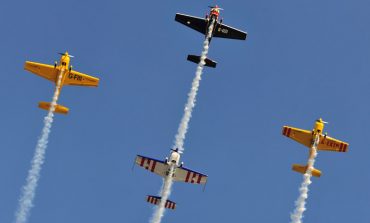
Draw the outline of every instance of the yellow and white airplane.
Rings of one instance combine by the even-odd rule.
[[[310,149],[309,157],[312,157],[313,152],[313,147],[316,137],[319,137],[319,142],[317,146],[317,150],[331,151],[340,152],[347,152],[349,144],[345,142],[332,138],[323,133],[324,125],[328,122],[324,122],[320,117],[316,122],[312,131],[300,129],[292,127],[286,126],[283,127],[282,134],[306,146]],[[307,165],[305,166],[297,164],[293,164],[292,169],[297,172],[304,174],[307,170]],[[317,169],[313,169],[312,175],[316,177],[321,177],[321,171]]]
[[[68,52],[58,54],[62,54],[59,65],[56,61],[54,65],[49,65],[35,62],[27,61],[25,63],[24,69],[29,71],[50,81],[54,82],[60,93],[61,89],[64,85],[91,86],[97,87],[99,83],[99,78],[94,77],[72,70],[72,66],[69,66],[70,60],[73,56],[68,54]],[[55,108],[55,112],[63,114],[68,114],[69,108],[57,104]],[[49,110],[51,103],[49,102],[39,102],[39,108]],[[57,83],[60,75],[61,75],[61,82],[59,87]]]

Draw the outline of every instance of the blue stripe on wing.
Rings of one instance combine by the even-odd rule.
[[[208,175],[195,171],[184,167],[180,167],[180,168],[190,172],[194,172],[194,173],[202,175],[208,177]]]
[[[148,157],[140,155],[136,155],[138,156],[142,158],[143,158],[156,161],[156,162],[165,163],[163,160],[160,160]]]

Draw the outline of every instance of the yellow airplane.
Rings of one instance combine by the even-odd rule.
[[[340,152],[347,152],[349,144],[345,142],[332,138],[323,133],[324,125],[328,122],[324,122],[320,117],[316,122],[312,131],[300,129],[292,127],[286,126],[283,127],[282,134],[310,148],[309,158],[310,156],[311,158],[314,151],[313,148],[316,139],[318,136],[319,140],[317,146],[317,150],[331,151]],[[307,170],[307,165],[305,166],[297,164],[293,164],[292,169],[297,172],[304,174]],[[317,169],[313,169],[312,175],[316,177],[321,177],[321,171]]]
[[[70,60],[73,56],[68,54],[68,52],[63,53],[58,53],[62,55],[59,64],[55,62],[54,66],[45,64],[28,61],[25,62],[24,69],[55,83],[57,89],[59,84],[57,84],[60,74],[61,76],[61,82],[59,88],[59,94],[61,89],[64,85],[91,86],[97,87],[99,83],[99,78],[94,77],[72,70],[72,66],[69,66]],[[56,113],[66,114],[69,112],[69,108],[57,104],[55,108]],[[39,108],[49,110],[51,102],[39,102]]]

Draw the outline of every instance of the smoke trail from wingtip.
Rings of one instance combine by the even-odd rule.
[[[303,214],[306,209],[305,204],[306,206],[306,200],[308,197],[309,186],[312,182],[311,183],[312,172],[314,168],[315,159],[317,155],[317,147],[319,138],[317,137],[315,140],[314,144],[312,147],[313,152],[309,158],[307,166],[307,170],[305,174],[303,176],[303,181],[301,185],[299,190],[300,194],[298,198],[295,202],[295,208],[294,212],[290,215],[291,221],[291,223],[302,223]]]
[[[179,153],[183,153],[184,149],[183,147],[186,134],[188,129],[188,125],[191,117],[193,109],[195,106],[196,98],[200,83],[201,77],[207,56],[209,48],[209,39],[211,38],[214,25],[215,21],[212,20],[208,30],[208,34],[203,43],[203,48],[200,60],[200,62],[197,67],[195,77],[193,80],[191,89],[188,95],[188,99],[184,110],[184,114],[182,118],[179,126],[178,131],[175,137],[175,143],[174,147],[179,149]],[[161,193],[161,201],[159,205],[155,210],[153,215],[150,221],[152,223],[160,223],[164,215],[165,209],[165,204],[170,195],[173,182],[172,179],[172,174],[175,168],[171,168],[170,171],[169,176],[165,178],[164,184]]]
[[[191,89],[188,95],[188,99],[186,105],[185,104],[184,114],[181,121],[179,126],[177,135],[175,137],[175,148],[178,148],[180,152],[183,152],[184,150],[183,146],[186,135],[188,128],[189,122],[191,118],[193,109],[195,106],[197,93],[199,88],[201,77],[207,56],[209,48],[209,39],[211,38],[215,20],[212,20],[208,30],[208,33],[203,44],[203,50],[202,50],[200,62],[197,67],[196,70],[195,78],[193,80]]]
[[[41,135],[37,143],[35,151],[34,156],[31,162],[31,169],[29,170],[25,185],[23,187],[21,196],[19,200],[18,208],[15,215],[15,223],[25,223],[30,215],[30,211],[33,206],[33,202],[35,195],[36,190],[40,176],[41,169],[44,162],[45,154],[52,125],[53,121],[54,113],[56,105],[59,95],[62,77],[64,70],[62,70],[58,76],[56,87],[50,107],[47,115],[44,119],[44,125],[42,129]]]

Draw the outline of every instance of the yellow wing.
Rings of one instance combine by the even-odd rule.
[[[287,126],[284,126],[283,129],[282,134],[304,145],[308,147],[312,146],[311,145],[312,139],[312,132],[307,130],[300,129]]]
[[[320,135],[320,141],[318,146],[318,150],[332,151],[339,152],[347,152],[349,144],[345,142],[332,138],[328,136]]]
[[[56,82],[57,77],[58,73],[58,69],[53,66],[45,64],[28,61],[26,61],[25,64],[24,69],[29,71],[37,75],[45,78],[53,82]]]
[[[93,86],[97,87],[99,83],[99,78],[94,77],[72,70],[68,72],[64,82],[65,85],[69,85],[88,86]]]

